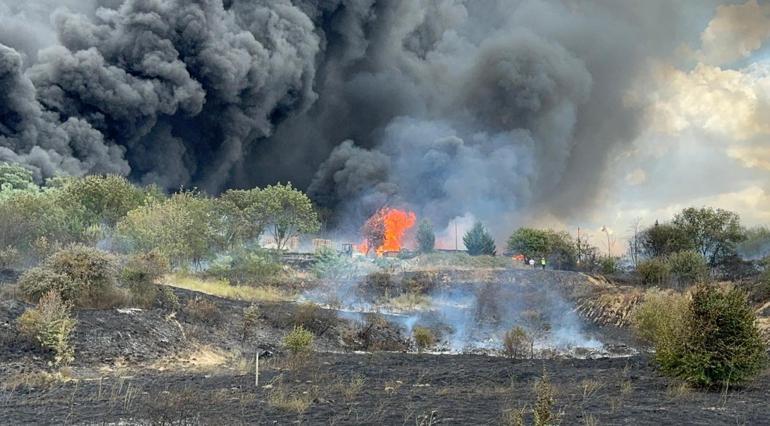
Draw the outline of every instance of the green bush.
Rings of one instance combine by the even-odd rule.
[[[712,286],[699,285],[692,294],[692,304],[688,313],[687,324],[688,331],[681,355],[676,361],[664,367],[668,372],[692,384],[703,386],[726,385],[734,383],[740,383],[752,378],[762,370],[767,360],[766,348],[756,323],[756,316],[744,292],[738,289],[732,289],[724,291]]]
[[[315,264],[313,264],[312,271],[316,277],[324,279],[352,279],[358,272],[358,267],[357,263],[351,256],[341,255],[334,250],[327,248],[323,248],[317,252]]]
[[[712,286],[700,285],[693,292],[691,301],[682,295],[654,292],[645,296],[645,302],[634,312],[635,324],[640,336],[652,343],[656,349],[655,358],[665,373],[694,385],[707,387],[744,382],[758,373],[766,362],[766,348],[756,324],[756,316],[742,291],[734,289],[724,291]]]
[[[56,290],[51,290],[43,295],[40,299],[37,307],[28,309],[20,316],[17,323],[19,332],[24,336],[34,340],[41,348],[52,351],[54,355],[55,365],[66,365],[74,359],[74,350],[70,343],[70,336],[77,322],[70,316],[70,309],[71,305],[64,301]]]
[[[129,256],[126,262],[121,269],[120,274],[121,283],[129,289],[132,301],[136,305],[148,308],[154,304],[158,296],[158,288],[156,285],[156,281],[169,271],[169,264],[168,260],[157,252],[149,252]]]
[[[532,339],[521,326],[516,326],[506,332],[503,338],[503,343],[504,353],[511,359],[523,358],[526,353],[532,350]]]
[[[683,343],[687,334],[686,321],[690,304],[689,298],[685,295],[670,291],[666,292],[655,289],[646,292],[642,303],[636,307],[633,316],[633,322],[637,333],[643,340],[654,346],[656,360],[662,366],[673,365],[681,354]]]
[[[535,402],[533,411],[534,423],[535,426],[550,426],[558,423],[558,415],[554,412],[555,398],[555,391],[551,383],[545,369],[541,378],[534,384]]]
[[[616,259],[612,257],[606,257],[601,260],[601,270],[603,274],[612,274],[616,273],[618,268]]]
[[[130,211],[116,225],[117,240],[123,248],[129,251],[142,251],[147,252],[156,250],[169,259],[175,267],[191,262],[197,265],[203,260],[209,258],[216,247],[222,244],[222,236],[218,221],[215,217],[216,211],[214,200],[196,192],[187,191],[176,193],[166,200],[152,202]]]
[[[705,258],[697,252],[692,250],[687,250],[670,254],[666,259],[669,271],[679,285],[686,286],[703,280],[708,276],[709,270]]]
[[[253,328],[255,328],[258,323],[260,316],[258,305],[253,304],[243,309],[242,326],[242,339],[244,341]]]
[[[431,347],[435,344],[436,340],[434,333],[429,329],[425,327],[414,327],[413,332],[413,336],[416,345],[419,352]]]
[[[159,291],[157,299],[159,306],[163,309],[174,312],[178,311],[180,308],[180,302],[178,296],[174,292],[171,287],[164,285],[159,286]]]
[[[212,277],[226,280],[233,285],[249,284],[254,285],[260,285],[274,281],[275,278],[283,274],[283,267],[270,253],[261,250],[251,251],[240,250],[235,251],[228,255],[221,256],[210,264],[207,274]]]
[[[37,303],[42,296],[50,291],[56,291],[66,301],[76,301],[79,295],[79,289],[75,283],[66,275],[44,267],[37,267],[27,270],[19,279],[19,289],[24,299],[31,303]]]
[[[23,275],[20,281],[20,288],[25,298],[34,302],[43,294],[50,290],[57,290],[65,301],[72,302],[75,307],[103,309],[122,305],[127,302],[127,297],[124,291],[116,287],[116,267],[114,257],[108,253],[94,248],[78,245],[72,245],[55,253],[45,260],[40,268],[34,268]]]
[[[287,334],[283,340],[284,346],[294,355],[310,352],[314,338],[313,333],[302,326],[295,326],[292,331]]]
[[[659,286],[664,284],[668,281],[670,274],[669,266],[666,262],[658,258],[654,258],[639,263],[636,268],[643,283],[647,285],[654,285]]]

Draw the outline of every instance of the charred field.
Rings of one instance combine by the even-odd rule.
[[[661,375],[650,356],[623,323],[627,307],[606,302],[607,297],[634,293],[631,289],[578,273],[531,270],[476,269],[458,270],[408,271],[388,276],[318,282],[306,287],[294,301],[253,303],[222,298],[174,287],[181,308],[173,312],[159,308],[141,309],[78,310],[78,327],[74,336],[75,360],[69,368],[52,369],[48,355],[16,336],[12,324],[26,306],[7,294],[0,306],[2,355],[0,403],[6,424],[507,424],[517,412],[529,424],[536,399],[535,384],[547,377],[553,393],[553,410],[562,424],[768,424],[765,405],[770,393],[770,375],[765,374],[747,386],[713,391],[695,391]],[[537,322],[559,318],[572,318],[573,324],[554,324],[536,338],[531,352],[516,360],[503,356],[499,334],[513,323],[524,325],[533,335]],[[299,323],[315,333],[314,352],[295,356],[283,348],[282,337]],[[419,354],[408,327],[426,326],[437,334],[435,345]],[[244,309],[257,305],[259,318],[248,330],[243,325]],[[415,304],[390,303],[404,294],[423,294],[427,302]],[[554,336],[564,331],[581,337],[563,343]],[[260,353],[259,384],[255,384],[255,354]],[[189,307],[201,305],[210,306],[205,316]],[[461,295],[450,304],[446,295]],[[532,306],[542,307],[533,319]]]

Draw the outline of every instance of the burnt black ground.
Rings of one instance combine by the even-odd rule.
[[[645,356],[591,360],[529,360],[514,362],[502,358],[474,355],[427,355],[392,353],[360,354],[327,354],[314,354],[312,360],[288,370],[278,368],[284,361],[276,358],[263,363],[260,388],[255,389],[253,374],[247,373],[177,373],[139,372],[122,379],[112,376],[97,380],[72,382],[38,390],[19,388],[0,392],[0,408],[3,413],[2,424],[97,424],[120,422],[158,424],[166,423],[185,424],[419,424],[432,414],[432,424],[500,424],[504,410],[533,404],[533,383],[546,371],[556,392],[556,408],[561,414],[561,424],[584,424],[590,418],[598,424],[620,424],[757,425],[770,424],[770,376],[766,374],[748,386],[723,392],[694,391],[678,392],[667,379],[660,376]],[[299,413],[271,405],[276,393],[302,396],[312,402],[305,412]],[[364,378],[360,391],[346,397],[343,392],[357,375]]]

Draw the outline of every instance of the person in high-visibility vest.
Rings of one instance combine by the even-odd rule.
[[[546,268],[546,261],[545,257],[542,257],[540,262],[543,270],[547,269]]]

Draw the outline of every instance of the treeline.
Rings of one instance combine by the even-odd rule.
[[[513,255],[522,255],[528,259],[536,259],[545,258],[550,266],[556,269],[569,270],[602,270],[609,272],[615,269],[615,259],[600,256],[599,249],[589,244],[587,240],[577,240],[568,233],[563,231],[555,231],[550,229],[518,228],[509,238],[507,242],[507,252]]]
[[[128,253],[153,251],[165,257],[174,265],[197,263],[213,258],[216,253],[255,243],[264,234],[270,235],[277,249],[283,249],[291,239],[305,233],[316,232],[321,224],[309,198],[290,184],[279,184],[245,190],[230,190],[217,197],[212,197],[195,190],[182,190],[169,196],[154,186],[138,186],[119,176],[62,177],[50,179],[41,186],[36,184],[30,172],[17,165],[2,163],[0,167],[0,246],[0,269],[36,264],[62,248],[72,244],[83,244]]]
[[[711,276],[717,276],[727,279],[736,279],[751,273],[757,269],[747,259],[760,260],[770,254],[770,230],[764,227],[748,228],[743,226],[739,215],[733,212],[709,207],[697,208],[684,208],[669,222],[658,222],[646,228],[639,229],[630,237],[627,255],[627,264],[637,270],[645,284],[675,284],[688,285]],[[508,238],[507,251],[512,255],[521,254],[528,258],[546,258],[555,269],[600,271],[611,274],[617,269],[620,259],[601,255],[599,249],[589,244],[587,240],[577,240],[569,233],[547,229],[519,228]]]

